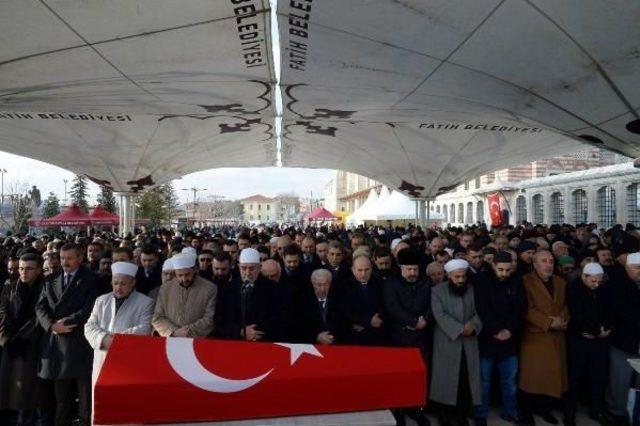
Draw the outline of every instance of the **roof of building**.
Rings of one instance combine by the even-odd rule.
[[[521,189],[543,186],[555,185],[590,179],[638,174],[640,174],[640,169],[634,167],[632,162],[623,163],[609,166],[588,169],[581,171],[565,173],[551,176],[536,178],[524,181],[511,185]]]
[[[238,200],[243,203],[249,202],[266,203],[268,203],[274,201],[274,199],[264,196],[260,194],[256,194],[251,196]]]

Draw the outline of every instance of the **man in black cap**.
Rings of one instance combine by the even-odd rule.
[[[389,276],[384,293],[385,306],[387,311],[387,322],[391,342],[394,346],[419,348],[422,352],[426,364],[430,350],[427,346],[427,326],[432,326],[431,301],[431,290],[426,279],[419,279],[421,254],[418,250],[406,248],[399,251],[397,255],[401,276]],[[419,408],[407,410],[406,414],[420,425],[426,425],[430,424],[424,412]],[[395,413],[399,424],[404,424],[404,412],[400,410]]]
[[[477,424],[486,424],[491,384],[492,372],[495,367],[499,372],[502,394],[502,418],[507,421],[516,423],[520,421],[516,403],[519,338],[527,308],[527,301],[521,277],[514,273],[511,254],[501,250],[494,255],[492,263],[492,270],[477,283],[475,293],[477,310],[483,325],[479,338],[479,345],[482,383],[482,404],[475,407],[474,414]]]
[[[521,277],[533,271],[533,257],[536,251],[536,244],[532,242],[527,240],[522,240],[518,245],[516,250],[518,257],[517,262],[518,264],[516,273]]]

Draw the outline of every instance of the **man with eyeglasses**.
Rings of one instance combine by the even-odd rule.
[[[202,249],[198,257],[198,274],[203,278],[209,281],[213,281],[213,275],[212,264],[214,256],[214,253],[206,249]]]
[[[29,253],[21,256],[18,267],[19,277],[17,281],[4,288],[0,300],[0,342],[5,352],[0,362],[0,410],[10,410],[15,424],[31,424],[38,420],[44,424],[51,411],[42,410],[52,398],[48,394],[45,382],[37,376],[39,355],[39,342],[44,332],[37,322],[35,307],[44,283],[44,277],[42,273],[42,257],[35,253]]]

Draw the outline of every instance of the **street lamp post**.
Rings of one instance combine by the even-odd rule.
[[[63,179],[64,185],[64,202],[66,207],[68,205],[67,198],[67,185],[68,181],[67,179]]]
[[[208,190],[205,188],[198,188],[194,186],[195,187],[187,188],[182,188],[183,191],[192,191],[193,193],[193,200],[194,198],[193,205],[193,219],[195,223],[196,217],[196,213],[197,193],[199,192]],[[188,218],[188,213],[187,215],[187,220]]]
[[[0,218],[3,219],[4,199],[4,174],[7,173],[7,170],[3,168],[0,168],[1,181],[1,185],[0,206]]]

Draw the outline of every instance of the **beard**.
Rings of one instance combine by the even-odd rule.
[[[457,297],[462,297],[466,294],[468,287],[468,285],[466,281],[463,285],[457,285],[449,281],[448,284],[449,289],[450,293]]]

